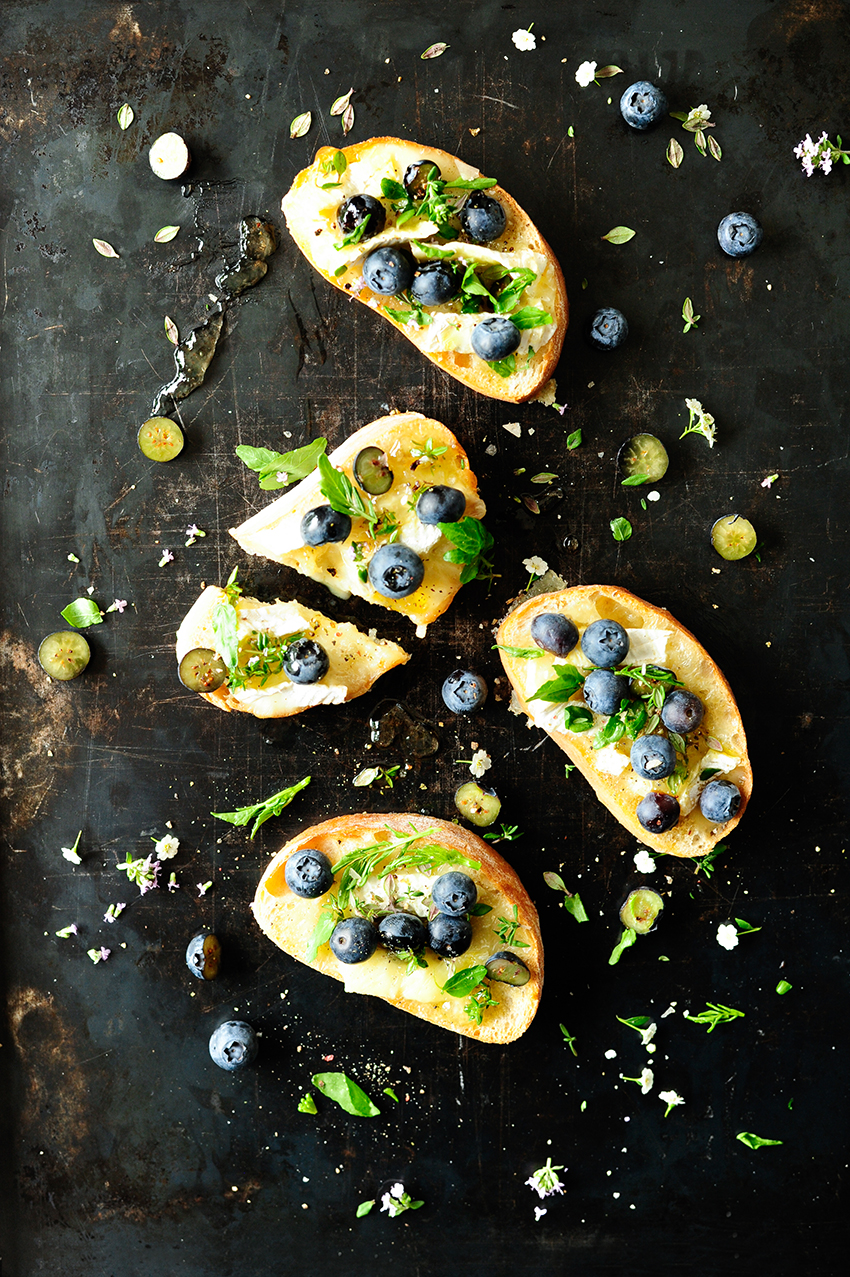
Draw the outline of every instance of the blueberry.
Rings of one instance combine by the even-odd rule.
[[[202,930],[193,937],[188,944],[185,957],[188,968],[196,978],[207,980],[214,979],[218,975],[221,956],[221,945],[216,936],[208,931]]]
[[[598,349],[608,351],[615,349],[623,344],[628,334],[628,324],[624,315],[617,309],[610,307],[602,307],[589,319],[587,327],[587,336],[590,343]]]
[[[632,768],[641,778],[653,780],[662,779],[673,774],[676,766],[676,751],[669,740],[659,735],[652,734],[638,737],[631,746],[630,759]]]
[[[592,623],[584,631],[581,641],[582,652],[591,663],[602,668],[611,668],[624,660],[629,650],[629,637],[623,626],[613,620],[601,619]]]
[[[344,234],[351,234],[369,217],[368,223],[362,235],[362,239],[367,239],[383,230],[386,218],[385,207],[374,197],[367,194],[357,194],[344,201],[337,210],[337,223]]]
[[[413,593],[421,584],[424,577],[424,563],[417,553],[401,543],[392,543],[380,547],[369,562],[368,571],[369,582],[376,591],[383,596],[392,599],[404,598]]]
[[[410,253],[400,248],[391,246],[375,250],[364,260],[362,270],[364,282],[373,292],[383,295],[397,295],[409,288],[413,279],[415,262]]]
[[[426,925],[416,914],[396,912],[387,915],[378,923],[379,938],[384,947],[393,953],[410,952],[418,952],[424,947],[427,937]]]
[[[423,492],[417,500],[416,512],[421,523],[429,525],[435,525],[441,522],[456,522],[463,517],[466,506],[466,497],[462,490],[444,485],[435,485]]]
[[[329,505],[322,505],[306,512],[300,522],[300,533],[306,545],[315,546],[345,541],[351,532],[351,518],[347,515],[336,511]]]
[[[500,237],[505,229],[507,218],[503,206],[494,198],[481,191],[474,191],[460,211],[460,220],[463,231],[476,243],[488,243]]]
[[[298,684],[313,684],[321,680],[328,673],[330,661],[326,651],[317,641],[301,638],[289,644],[283,657],[283,668],[291,682]]]
[[[457,669],[446,678],[442,687],[442,698],[448,709],[454,713],[467,713],[481,708],[485,703],[488,691],[486,683],[480,675],[467,670]]]
[[[458,271],[446,261],[435,261],[420,265],[417,269],[410,287],[411,296],[422,305],[430,306],[447,302],[460,291],[461,277]]]
[[[483,320],[474,327],[470,337],[472,349],[481,359],[490,362],[498,361],[506,358],[518,348],[521,340],[520,330],[505,316],[492,316]]]
[[[736,815],[740,807],[741,801],[741,794],[739,788],[731,782],[720,779],[710,780],[702,791],[699,801],[700,810],[705,818],[711,822],[717,824],[725,823]]]
[[[473,880],[465,873],[458,871],[449,871],[439,876],[433,883],[431,894],[433,903],[439,912],[455,917],[465,916],[475,904],[477,899],[477,888]]]
[[[332,953],[342,964],[355,964],[363,962],[370,958],[376,949],[378,941],[378,933],[375,927],[368,919],[358,916],[352,916],[339,922],[334,929],[329,942]]]
[[[530,972],[528,966],[522,958],[510,951],[499,951],[486,960],[487,978],[491,980],[508,984],[514,986],[523,986],[530,980]]]
[[[452,958],[462,955],[471,945],[473,933],[471,924],[466,918],[456,917],[438,912],[428,923],[428,942],[432,950],[441,957]]]
[[[306,848],[291,854],[285,864],[284,875],[287,886],[297,896],[308,899],[316,898],[325,894],[333,886],[334,876],[332,867],[327,855],[316,849]]]
[[[644,796],[639,803],[636,810],[638,820],[642,827],[650,832],[661,833],[671,828],[678,822],[680,811],[678,800],[670,794],[658,792],[652,792]]]
[[[755,217],[745,212],[737,212],[725,216],[718,225],[717,234],[718,242],[723,252],[734,258],[747,256],[758,248],[763,239],[763,229]]]
[[[692,732],[700,726],[704,716],[704,707],[700,699],[694,694],[682,688],[677,688],[668,692],[661,710],[661,720],[667,730],[682,735]]]
[[[209,1040],[209,1052],[214,1063],[224,1070],[231,1071],[239,1070],[252,1063],[256,1057],[258,1049],[257,1037],[251,1025],[243,1021],[234,1020],[225,1022],[214,1031]]]
[[[624,91],[620,100],[620,111],[625,122],[635,129],[644,130],[655,124],[667,111],[668,105],[665,93],[648,81],[637,81]]]
[[[569,618],[560,613],[541,613],[534,617],[530,628],[531,636],[537,645],[544,650],[559,656],[566,656],[576,646],[579,637],[577,627]]]
[[[418,200],[424,199],[427,194],[427,182],[440,180],[441,172],[438,166],[432,161],[424,159],[413,162],[406,167],[403,178],[404,188],[411,197]]]
[[[610,716],[618,712],[622,700],[629,698],[630,681],[628,677],[616,674],[607,669],[597,669],[588,674],[584,683],[584,698],[587,705],[594,713]]]

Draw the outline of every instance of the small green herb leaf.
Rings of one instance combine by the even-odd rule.
[[[372,1117],[379,1115],[380,1111],[365,1092],[356,1083],[341,1072],[329,1072],[312,1075],[312,1084],[347,1112],[355,1116]]]
[[[544,880],[547,886],[554,890],[567,891],[566,885],[560,875],[552,871],[548,871],[543,874]]]
[[[604,240],[617,245],[625,243],[631,240],[635,236],[636,232],[630,228],[622,226],[615,227],[605,235],[601,237]]]
[[[167,338],[173,345],[177,345],[179,341],[179,331],[175,323],[167,314],[164,319],[164,328]]]
[[[575,1046],[575,1038],[567,1029],[565,1025],[562,1022],[559,1026],[564,1038],[565,1044],[568,1045],[573,1055],[577,1057],[577,1052]]]
[[[135,114],[133,109],[128,103],[124,103],[117,113],[117,121],[120,129],[124,131],[132,124],[135,118]]]
[[[477,579],[492,579],[492,561],[487,557],[494,544],[494,540],[481,521],[470,516],[466,516],[459,521],[452,523],[441,522],[437,525],[442,533],[452,544],[453,548],[443,555],[445,561],[463,565],[460,578],[461,584],[465,584]]]
[[[356,1217],[361,1218],[369,1214],[376,1203],[375,1199],[372,1199],[359,1204],[356,1211]]]
[[[89,626],[102,623],[103,615],[98,605],[90,598],[81,597],[75,600],[59,613],[67,623],[75,628],[85,628]]]
[[[349,103],[345,108],[342,114],[341,121],[343,134],[346,135],[350,132],[354,124],[355,114],[353,106]]]
[[[240,445],[235,449],[237,455],[249,469],[259,474],[259,487],[264,490],[277,490],[306,477],[316,469],[319,456],[326,452],[327,439],[320,437],[301,447],[285,453],[279,453],[269,449]]]
[[[533,660],[538,659],[544,655],[542,649],[533,649],[514,647],[508,645],[494,644],[492,650],[499,650],[504,652],[511,657],[517,659]]]
[[[437,42],[428,47],[420,56],[421,60],[429,60],[440,56],[451,46],[442,42]]]
[[[553,320],[551,314],[539,307],[526,306],[510,315],[509,317],[514,326],[521,330],[525,330],[552,324]]]
[[[312,1094],[307,1092],[300,1100],[297,1106],[297,1111],[315,1115],[318,1111],[314,1100]]]
[[[751,1149],[756,1150],[764,1146],[782,1145],[784,1141],[762,1138],[750,1132],[741,1132],[736,1135],[737,1139]]]
[[[776,984],[776,993],[780,995],[785,995],[794,987],[786,980],[782,979]]]
[[[580,446],[582,442],[582,433],[581,429],[577,429],[568,436],[566,442],[566,446],[568,450],[574,450]]]
[[[722,157],[722,149],[712,134],[708,139],[708,149],[714,159],[719,162]]]
[[[98,253],[104,257],[118,259],[119,255],[111,245],[105,240],[97,238],[93,238],[92,243]]]
[[[632,535],[632,526],[626,518],[622,517],[618,517],[610,521],[610,527],[614,540],[620,542],[628,540]]]
[[[552,672],[554,677],[542,685],[533,695],[529,697],[529,701],[539,699],[554,703],[564,703],[570,700],[583,684],[585,674],[574,665],[566,664],[564,665],[553,665]]]
[[[589,921],[588,916],[578,893],[571,893],[567,892],[562,903],[566,911],[574,917],[576,921],[580,923]]]
[[[723,1005],[707,1002],[707,1010],[695,1015],[685,1012],[684,1017],[694,1023],[704,1024],[708,1025],[708,1033],[711,1033],[718,1024],[727,1022],[737,1018],[744,1018],[745,1013]]]
[[[161,228],[154,237],[154,243],[165,243],[169,242],[175,238],[181,228],[176,225],[168,225]]]
[[[392,1087],[387,1086],[383,1089],[382,1093],[386,1095],[390,1098],[396,1103],[400,1102],[398,1097],[396,1093]]]
[[[649,476],[638,472],[637,474],[631,475],[621,481],[621,486],[637,486],[649,482]]]
[[[623,69],[615,65],[608,65],[604,67],[596,70],[595,77],[597,80],[606,78],[610,78],[619,74],[623,73]]]
[[[614,949],[609,959],[609,965],[614,965],[618,963],[623,952],[635,943],[637,936],[637,932],[628,928],[626,928]]]
[[[471,967],[462,969],[450,977],[442,987],[443,992],[453,997],[460,998],[468,997],[487,975],[487,967],[483,964],[478,964]]]
[[[304,137],[311,127],[312,119],[312,113],[308,111],[297,115],[292,121],[290,125],[290,139]]]
[[[760,931],[763,928],[753,926],[743,919],[735,918],[734,920],[739,930],[739,934],[748,934]]]
[[[245,806],[232,812],[210,813],[214,818],[223,820],[236,826],[244,826],[254,821],[250,836],[252,840],[260,827],[271,817],[279,815],[298,793],[310,783],[312,777],[308,776],[295,784],[258,803]]]
[[[331,106],[329,114],[332,116],[341,116],[348,106],[354,91],[352,87],[347,93],[335,99]]]

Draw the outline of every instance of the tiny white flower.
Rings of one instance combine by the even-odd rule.
[[[617,1053],[614,1049],[609,1049],[604,1053],[605,1059],[612,1059],[616,1058]]]
[[[72,847],[61,847],[62,857],[76,865],[82,864],[82,859],[78,853],[78,849],[82,834],[82,830],[80,830]]]
[[[108,613],[116,612],[123,613],[127,606],[127,600],[116,598],[111,605],[106,609]]]
[[[212,885],[212,881],[208,881],[204,883],[198,883],[196,884],[198,891],[199,897],[204,896]]]
[[[673,1090],[659,1092],[658,1098],[668,1106],[664,1116],[668,1116],[671,1110],[676,1106],[685,1104],[685,1100]]]
[[[585,61],[580,65],[575,74],[575,78],[580,87],[586,87],[593,83],[596,77],[597,62],[593,61]]]
[[[717,932],[717,942],[724,948],[730,951],[738,945],[739,941],[737,930],[734,924],[731,923],[719,924]]]
[[[185,544],[187,548],[193,545],[198,538],[203,538],[206,536],[206,532],[200,529],[197,525],[193,524],[186,529],[187,540]]]
[[[158,564],[160,568],[173,561],[174,557],[173,553],[168,549],[164,549]]]
[[[654,1083],[654,1075],[652,1069],[646,1067],[642,1070],[640,1078],[641,1093],[645,1094],[652,1090]]]
[[[176,855],[179,848],[179,839],[172,835],[166,835],[161,839],[155,840],[155,853],[158,859],[162,861],[173,858]]]
[[[550,1157],[544,1166],[540,1167],[525,1183],[538,1193],[541,1199],[553,1194],[564,1192],[564,1187],[557,1174],[558,1171],[566,1169],[563,1165],[553,1166]]]
[[[648,850],[644,848],[640,848],[634,855],[634,863],[638,872],[645,874],[650,874],[656,871],[656,862]]]
[[[518,29],[512,33],[512,40],[517,49],[521,51],[530,51],[536,49],[536,39],[530,28],[528,29]]]
[[[543,1208],[538,1206],[534,1206],[535,1222],[539,1222],[540,1218],[547,1213],[547,1208]]]
[[[760,485],[764,488],[770,489],[772,485],[780,476],[777,472],[766,477],[762,480]]]
[[[471,774],[477,778],[481,778],[492,765],[492,761],[489,754],[485,750],[481,749],[474,753],[469,765]]]
[[[285,484],[289,482],[289,477],[287,472],[283,471],[277,471],[276,474],[276,481],[280,483]]]
[[[653,1041],[657,1031],[657,1025],[654,1023],[650,1023],[645,1029],[641,1030],[641,1044],[646,1047]]]
[[[548,563],[539,556],[535,555],[523,560],[523,567],[534,576],[542,576],[548,569]]]

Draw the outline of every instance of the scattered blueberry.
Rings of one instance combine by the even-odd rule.
[[[610,716],[618,712],[622,701],[629,698],[630,679],[607,669],[597,669],[588,674],[585,680],[583,689],[585,702],[594,713]]]
[[[658,792],[652,792],[644,796],[639,803],[636,810],[638,820],[642,827],[652,833],[662,833],[673,827],[678,821],[680,813],[680,807],[677,799],[669,794]]]
[[[390,246],[375,250],[364,260],[362,271],[365,284],[374,292],[381,295],[397,295],[409,288],[413,279],[415,262],[410,253],[400,248]]]
[[[628,652],[630,643],[628,635],[623,626],[613,620],[601,619],[592,623],[584,631],[581,641],[582,652],[592,664],[605,668],[611,668],[624,660]]]
[[[494,362],[506,358],[518,348],[521,340],[520,330],[505,316],[490,316],[482,321],[473,328],[470,338],[472,349],[483,361]]]
[[[763,239],[763,229],[755,217],[745,212],[737,212],[725,216],[718,225],[717,234],[718,242],[723,252],[734,258],[747,256],[758,248]]]
[[[441,172],[438,166],[432,161],[424,159],[410,163],[405,170],[403,181],[404,188],[412,198],[420,200],[427,196],[427,182],[440,180]]]
[[[488,979],[518,987],[526,984],[531,976],[528,966],[522,958],[510,951],[500,951],[486,960],[487,975]]]
[[[386,218],[385,207],[374,197],[367,194],[357,194],[344,201],[337,210],[337,222],[343,233],[347,235],[357,230],[368,216],[369,220],[362,238],[367,239],[383,230]]]
[[[710,780],[702,791],[699,801],[700,810],[705,818],[711,822],[717,824],[725,823],[736,815],[740,807],[741,801],[741,794],[739,788],[731,782],[720,779]]]
[[[316,849],[306,848],[291,854],[285,864],[284,875],[287,886],[297,896],[308,899],[316,898],[325,894],[333,886],[334,876],[332,867],[327,855]]]
[[[437,913],[428,923],[428,942],[432,950],[440,956],[449,958],[461,956],[471,945],[473,933],[471,924],[466,918]]]
[[[380,547],[369,562],[368,571],[369,582],[378,593],[387,598],[396,599],[408,596],[420,586],[424,577],[424,563],[417,553],[401,543],[391,543]]]
[[[225,1022],[214,1031],[209,1040],[209,1052],[214,1063],[224,1070],[231,1071],[239,1070],[251,1064],[256,1057],[258,1049],[257,1037],[251,1025],[243,1021],[234,1020]]]
[[[315,546],[345,541],[351,532],[351,518],[347,515],[336,511],[329,505],[322,505],[306,512],[300,522],[300,533],[306,545]]]
[[[481,676],[471,671],[457,669],[446,678],[442,687],[442,698],[448,709],[455,713],[466,713],[479,709],[484,705],[488,693],[487,684]]]
[[[615,349],[624,343],[628,335],[628,324],[624,315],[617,309],[610,307],[603,307],[596,311],[587,323],[587,336],[590,343],[598,349],[608,351]]]
[[[460,871],[449,871],[439,876],[433,883],[431,894],[433,903],[439,912],[455,917],[465,916],[475,904],[477,899],[477,888],[473,880],[466,874]]]
[[[476,243],[487,243],[497,239],[505,230],[507,218],[503,206],[494,198],[481,191],[473,191],[460,212],[460,220],[463,231]]]
[[[376,949],[378,941],[378,933],[375,927],[368,919],[356,915],[339,921],[334,929],[329,942],[332,953],[342,964],[356,964],[368,960]]]
[[[668,692],[661,710],[661,720],[667,730],[683,736],[699,728],[704,716],[704,706],[700,699],[694,694],[682,688],[677,688]]]
[[[625,90],[620,99],[620,111],[625,122],[635,129],[644,130],[654,124],[667,112],[668,106],[666,94],[650,82],[641,80],[633,84]]]
[[[541,613],[534,617],[530,628],[531,636],[539,648],[559,656],[566,656],[576,646],[579,637],[577,627],[569,618],[560,613]]]
[[[381,943],[392,953],[408,952],[418,953],[424,947],[427,937],[426,925],[416,914],[397,912],[387,915],[381,919],[378,925],[378,932]]]
[[[321,680],[328,673],[330,661],[326,650],[316,641],[303,638],[294,641],[287,647],[283,657],[283,668],[291,682],[298,684],[313,684]]]
[[[441,522],[457,522],[463,517],[466,506],[466,497],[461,489],[445,485],[435,485],[423,492],[417,500],[416,512],[421,523],[429,525],[435,525]]]
[[[213,979],[218,975],[221,956],[221,945],[216,936],[209,931],[203,930],[196,934],[188,944],[185,957],[188,968],[196,978],[207,980]]]
[[[421,264],[417,269],[410,287],[411,296],[422,305],[430,306],[447,302],[460,291],[461,277],[458,271],[446,261],[435,261]]]
[[[676,752],[669,739],[655,734],[638,737],[631,746],[630,759],[632,768],[642,778],[652,780],[662,779],[673,774],[676,766]]]

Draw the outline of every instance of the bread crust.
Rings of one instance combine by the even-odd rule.
[[[501,202],[508,217],[504,233],[486,248],[509,254],[529,250],[543,256],[551,273],[551,302],[549,306],[556,330],[531,363],[524,363],[511,377],[502,377],[474,354],[426,350],[424,344],[428,330],[397,321],[384,308],[393,299],[375,294],[363,284],[359,262],[338,277],[320,258],[316,229],[340,237],[340,233],[328,215],[323,226],[311,218],[311,210],[334,210],[341,196],[321,190],[319,183],[327,178],[320,167],[333,156],[337,148],[325,146],[318,151],[313,164],[298,174],[281,204],[289,230],[301,251],[327,282],[376,311],[433,362],[458,381],[487,396],[509,402],[521,403],[535,396],[550,379],[558,363],[569,318],[569,306],[562,270],[545,238],[514,198],[498,185],[488,188],[487,194]],[[444,177],[481,177],[480,171],[445,151],[391,137],[377,137],[342,149],[349,166],[386,153],[394,158],[396,170],[402,173],[407,164],[423,158],[437,163]],[[369,251],[369,240],[365,241],[361,253]]]
[[[473,919],[474,937],[471,949],[451,964],[428,955],[443,984],[455,967],[461,969],[512,946],[499,941],[491,929],[499,917],[511,918],[516,904],[521,938],[529,947],[515,949],[531,970],[529,982],[520,988],[494,982],[490,988],[500,1005],[485,1010],[482,1025],[477,1025],[463,1013],[464,1000],[447,997],[430,1004],[397,994],[393,996],[377,993],[384,1001],[422,1019],[483,1042],[505,1044],[515,1040],[529,1027],[539,1004],[543,980],[543,950],[537,911],[515,871],[488,843],[470,831],[440,819],[404,814],[366,813],[340,816],[300,831],[273,857],[258,886],[252,908],[260,929],[286,953],[306,963],[310,937],[326,899],[306,900],[293,894],[285,884],[284,865],[291,854],[308,847],[323,851],[334,865],[346,851],[381,840],[389,830],[404,836],[418,830],[428,841],[453,849],[480,863],[480,871],[459,866],[476,881],[479,901],[493,906],[490,914]],[[394,977],[405,965],[379,949],[368,962],[347,967],[337,961],[326,943],[319,950],[312,968],[343,982],[350,973],[359,985],[383,978],[388,968]]]
[[[698,806],[700,760],[693,759],[690,779],[679,796],[683,812],[677,825],[663,833],[651,833],[641,826],[634,811],[641,795],[653,789],[665,790],[664,782],[643,781],[628,767],[617,776],[599,769],[599,755],[592,749],[592,732],[581,734],[559,730],[554,721],[564,708],[529,698],[548,676],[553,663],[589,664],[581,654],[580,642],[567,658],[545,656],[534,662],[499,652],[520,710],[550,735],[590,783],[602,803],[644,846],[681,857],[701,857],[734,829],[743,815],[752,791],[753,780],[743,724],[727,679],[693,634],[665,611],[616,586],[587,585],[531,597],[512,610],[498,627],[497,642],[505,647],[538,649],[530,632],[531,621],[540,613],[557,612],[572,618],[580,632],[595,619],[616,620],[627,629],[668,632],[665,658],[650,662],[673,669],[684,685],[702,699],[706,711],[702,726],[691,739],[699,738],[701,760],[714,742],[724,747],[713,756],[736,762],[720,771],[741,790],[741,804],[735,818],[719,826],[706,820]],[[693,797],[695,805],[687,813],[684,806]]]

